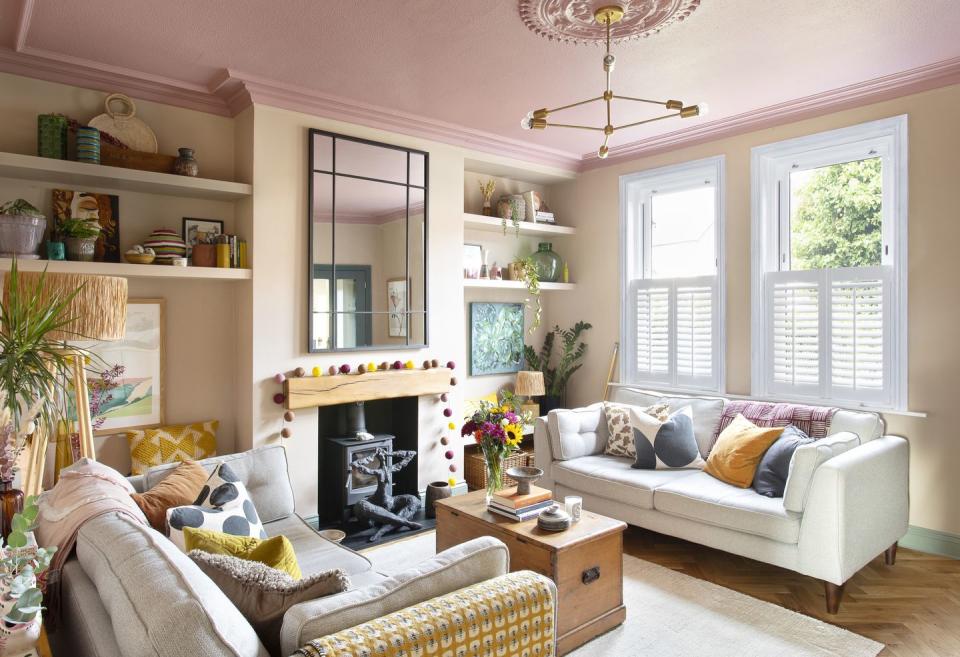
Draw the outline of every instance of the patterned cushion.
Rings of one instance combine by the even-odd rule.
[[[133,475],[142,474],[151,467],[163,464],[191,460],[199,460],[216,455],[216,434],[219,424],[218,419],[206,422],[184,425],[171,425],[139,430],[131,430],[126,432],[130,448]]]
[[[317,573],[297,581],[284,572],[255,561],[248,561],[231,555],[213,554],[194,549],[187,554],[234,604],[254,628],[271,655],[280,655],[280,633],[285,612],[295,604],[346,591],[351,582],[343,570],[333,570]]]
[[[633,467],[639,469],[659,469],[704,468],[704,462],[700,454],[693,427],[692,407],[686,406],[671,414],[665,422],[637,409],[631,409],[630,416],[637,456]]]
[[[228,465],[224,463],[216,468],[201,491],[200,495],[193,505],[172,508],[167,511],[167,520],[170,531],[170,538],[181,550],[185,551],[184,527],[200,528],[238,536],[247,536],[257,538],[267,537],[257,512],[243,484],[237,478]]]
[[[669,405],[665,403],[658,403],[642,409],[632,405],[604,402],[603,406],[609,433],[608,441],[604,449],[604,454],[612,456],[627,457],[636,460],[636,449],[634,443],[633,428],[630,421],[629,409],[637,409],[662,421],[667,419],[669,412]]]
[[[421,603],[334,634],[309,641],[293,654],[309,657],[325,655],[376,655],[380,657],[399,657],[413,655],[518,655],[533,657],[552,657],[555,653],[555,591],[550,580],[529,571],[520,571],[483,582]]]

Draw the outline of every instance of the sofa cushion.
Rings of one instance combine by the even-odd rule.
[[[102,603],[110,617],[116,641],[122,653],[128,657],[142,657],[195,655],[237,657],[261,657],[267,655],[253,628],[212,581],[184,554],[158,532],[134,521],[123,514],[106,513],[85,523],[78,533],[76,552],[79,563],[98,591]]]
[[[835,433],[827,437],[799,447],[795,450],[791,461],[783,499],[783,506],[788,510],[799,513],[803,512],[816,469],[828,460],[860,445],[860,440],[857,434],[849,432]]]
[[[636,459],[636,451],[634,439],[633,425],[630,420],[630,414],[632,410],[641,411],[661,421],[666,421],[669,415],[667,404],[657,404],[653,406],[642,408],[626,404],[617,404],[609,402],[603,402],[604,416],[607,424],[608,438],[603,453],[610,456],[616,456]]]
[[[554,460],[559,461],[602,453],[607,441],[607,428],[602,403],[596,403],[586,407],[575,409],[556,409],[549,412],[547,420],[552,451]]]
[[[794,452],[799,446],[811,443],[815,440],[809,437],[801,430],[793,425],[785,427],[782,434],[766,452],[760,462],[751,487],[763,496],[782,498],[784,494],[790,466]]]
[[[589,493],[641,508],[653,509],[654,490],[661,486],[698,472],[694,470],[642,470],[633,468],[633,460],[624,458],[601,455],[593,455],[570,460],[555,464],[553,470],[555,482],[573,490]]]
[[[219,463],[228,463],[237,478],[246,488],[262,522],[269,522],[292,515],[296,511],[293,493],[289,480],[286,450],[282,445],[271,445],[240,453],[215,457],[198,461],[210,474]],[[177,467],[175,463],[152,468],[144,474],[144,489],[149,490],[172,472]]]
[[[705,459],[709,454],[726,400],[719,397],[706,397],[675,395],[665,395],[652,391],[636,388],[618,386],[612,394],[612,401],[641,406],[648,406],[659,403],[667,403],[671,413],[685,406],[690,406],[692,411],[694,430],[701,456]]]
[[[714,477],[729,484],[742,488],[751,487],[758,466],[765,452],[780,436],[785,430],[781,427],[758,427],[739,413],[734,420],[720,433],[712,449],[704,471]]]
[[[636,457],[633,467],[639,469],[680,469],[689,468],[702,469],[705,463],[700,454],[693,428],[692,410],[689,406],[685,406],[670,415],[666,420],[661,420],[635,408],[630,411],[630,421],[633,429]]]
[[[858,435],[861,444],[879,437],[884,433],[884,422],[879,413],[841,409],[835,412],[831,420],[829,430],[830,434],[850,432]]]
[[[162,533],[167,534],[166,516],[169,508],[193,504],[208,478],[206,470],[201,466],[192,461],[184,461],[177,466],[170,475],[149,491],[131,494],[133,499],[144,513],[153,528]]]
[[[355,582],[355,575],[371,570],[371,562],[365,557],[341,545],[323,538],[299,516],[295,515],[263,525],[268,536],[284,536],[292,543],[302,575],[306,577],[329,570],[341,569]]]
[[[659,487],[654,492],[654,508],[659,511],[703,523],[755,535],[785,543],[798,543],[801,517],[785,510],[779,499],[762,496],[750,488],[743,489],[725,483],[704,472],[698,472]]]

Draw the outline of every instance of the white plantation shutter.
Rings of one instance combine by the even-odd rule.
[[[631,362],[635,365],[630,377],[631,382],[667,383],[676,387],[717,388],[719,376],[719,349],[716,345],[718,332],[717,280],[714,276],[680,279],[638,279],[631,282],[632,349]]]
[[[636,378],[651,381],[669,381],[670,309],[670,288],[661,281],[649,280],[636,280],[631,283],[632,294],[634,326],[633,346]]]
[[[886,317],[884,300],[889,288],[881,267],[837,270],[831,278],[830,291],[831,323],[831,377],[832,395],[850,399],[881,402],[889,401],[884,393],[887,381],[887,360]]]
[[[890,293],[890,268],[880,267],[772,272],[765,273],[767,390],[773,393],[824,399],[839,399],[889,404],[888,385],[889,338],[890,326],[885,299]]]

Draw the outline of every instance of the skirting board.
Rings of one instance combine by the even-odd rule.
[[[461,481],[456,484],[453,489],[453,495],[459,495],[466,494],[468,491],[467,485],[465,481]],[[303,518],[306,522],[316,529],[319,519],[318,515],[313,515]],[[422,489],[419,493],[421,504],[425,504],[425,499],[426,491]]]
[[[907,534],[899,542],[899,546],[924,552],[960,559],[960,536],[944,532],[913,526],[909,526]]]

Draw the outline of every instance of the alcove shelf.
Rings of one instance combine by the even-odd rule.
[[[527,290],[525,281],[503,280],[477,279],[463,279],[463,288],[470,288],[512,289]],[[555,291],[572,290],[576,288],[576,284],[572,283],[552,282],[541,282],[540,287],[541,291]]]
[[[252,270],[235,268],[193,267],[179,267],[167,265],[141,265],[125,263],[87,262],[18,259],[18,269],[22,271],[37,272],[45,270],[54,273],[65,273],[116,276],[132,278],[157,279],[173,279],[218,280],[228,281],[249,280],[252,276]],[[0,271],[6,272],[10,270],[12,262],[11,258],[0,258]]]
[[[248,184],[203,178],[198,178],[79,162],[2,152],[0,156],[0,177],[21,179],[74,187],[97,187],[115,190],[224,201],[235,201],[252,195],[252,186]]]
[[[577,230],[573,227],[542,223],[534,223],[525,221],[520,223],[519,230],[521,236],[557,237],[575,235]],[[500,218],[473,214],[464,212],[464,228],[487,232],[495,232],[504,237],[502,222]],[[509,221],[505,236],[516,236],[516,230]]]

